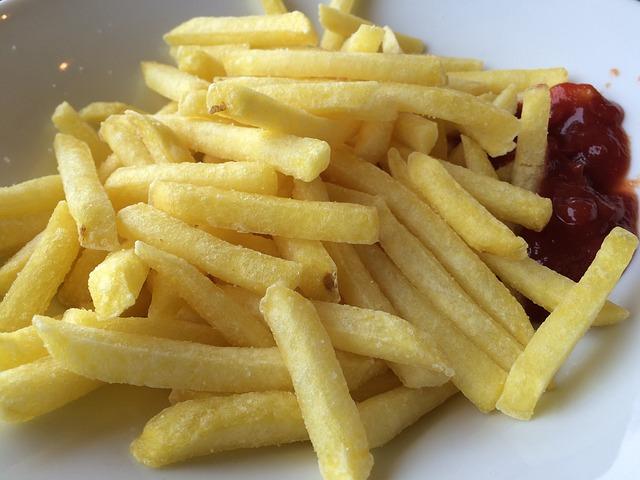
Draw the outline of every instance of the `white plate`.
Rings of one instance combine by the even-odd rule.
[[[633,294],[640,282],[640,262],[637,258],[614,293],[614,299],[632,310],[634,316],[621,326],[589,332],[559,374],[557,390],[544,396],[533,421],[524,424],[497,414],[482,416],[460,397],[418,423],[385,448],[375,452],[374,479],[423,479],[626,479],[640,478],[640,321],[640,298]],[[56,105],[65,98],[78,107],[92,100],[123,100],[148,108],[160,105],[160,100],[145,91],[137,65],[141,59],[168,59],[161,35],[182,20],[198,15],[239,15],[259,12],[259,1],[167,0],[74,0],[56,1],[6,0],[0,3],[0,13],[9,15],[0,26],[0,185],[56,170],[49,148],[53,131],[47,120]],[[621,103],[627,112],[626,127],[633,140],[640,129],[640,34],[640,3],[631,0],[443,1],[380,1],[364,2],[360,14],[426,40],[434,53],[483,58],[489,67],[518,67],[567,66],[573,80],[592,83],[609,97]],[[138,433],[146,420],[166,405],[166,392],[111,385],[59,411],[23,426],[0,426],[0,477],[8,479],[173,479],[320,479],[312,449],[306,445],[223,454],[158,471],[148,470],[136,464],[128,454],[128,444]],[[315,2],[285,2],[315,16]],[[633,143],[634,176],[640,168],[640,142]],[[65,72],[57,68],[64,61],[71,63]],[[609,74],[613,67],[620,69],[619,78]]]

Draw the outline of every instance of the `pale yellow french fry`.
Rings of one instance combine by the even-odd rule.
[[[335,353],[343,373],[348,386],[350,390],[356,389],[372,378],[385,372],[388,370],[386,363],[378,359],[358,355],[337,350]]]
[[[375,204],[376,196],[356,190],[348,188],[329,182],[325,182],[324,184],[331,200],[332,201],[351,203],[357,203],[365,205],[371,205]]]
[[[216,114],[210,114],[206,104],[207,90],[193,90],[185,93],[181,98],[178,104],[178,112],[181,116],[190,117],[204,117],[210,120],[220,123],[233,124],[234,121]]]
[[[208,82],[196,76],[183,72],[172,66],[155,62],[141,62],[141,68],[145,83],[149,88],[164,97],[174,101],[178,102],[185,93],[193,90],[204,89],[208,88]]]
[[[112,115],[102,123],[99,131],[100,135],[113,151],[119,161],[125,166],[131,166],[151,164],[156,163],[141,139],[137,135],[136,129],[132,123],[131,118],[124,115]]]
[[[186,304],[183,299],[179,297],[169,277],[167,277],[157,272],[152,271],[149,275],[151,290],[151,300],[148,311],[148,317],[152,319],[159,318],[171,319],[172,318],[177,318],[179,312]]]
[[[521,258],[526,256],[527,243],[521,237],[517,237],[509,228],[494,217],[473,197],[457,183],[447,170],[438,160],[415,151],[409,156],[408,167],[410,177],[417,190],[456,232],[474,249],[512,258]]]
[[[149,193],[149,187],[154,181],[159,180],[198,185],[205,185],[218,186],[222,188],[270,195],[274,195],[277,191],[277,175],[271,166],[262,163],[234,162],[227,162],[222,164],[190,163],[137,166],[120,168],[110,176],[105,184],[105,188],[113,204],[119,209],[125,206],[140,202],[147,202]]]
[[[524,345],[534,332],[522,306],[479,258],[439,216],[414,193],[380,169],[342,152],[335,152],[331,164],[327,171],[327,177],[345,186],[383,197],[394,213],[407,227],[433,254],[470,296],[488,313]]]
[[[170,48],[170,54],[177,62],[182,52],[188,52],[199,51],[204,53],[214,60],[222,65],[224,60],[229,53],[240,50],[249,50],[251,46],[247,43],[237,43],[233,44],[209,45],[184,45]],[[211,81],[215,77],[212,77],[206,80]],[[224,77],[225,73],[221,75]],[[221,76],[215,76],[218,78]]]
[[[176,136],[167,126],[150,116],[146,115],[142,115],[133,111],[126,111],[125,116],[129,118],[136,131],[155,163],[163,164],[170,163],[194,162],[194,158],[189,151]]]
[[[444,84],[445,78],[439,59],[433,56],[400,54],[396,55],[378,55],[374,53],[352,52],[330,52],[319,50],[252,50],[230,55],[225,62],[225,69],[230,76],[244,75],[301,78],[342,78],[350,80],[375,80],[389,82],[401,82],[412,84],[440,86]]]
[[[51,175],[30,180],[10,186],[4,187],[0,187],[0,218],[17,217],[45,212],[50,213],[58,202],[64,199],[64,193],[61,180],[59,175]]]
[[[355,120],[330,119],[317,116],[307,112],[299,108],[288,105],[259,92],[243,86],[227,82],[216,82],[209,87],[207,98],[207,105],[211,113],[220,112],[224,117],[232,119],[247,125],[251,125],[275,132],[320,139],[335,144],[341,144],[355,133],[360,123]]]
[[[476,407],[485,412],[493,410],[502,390],[506,374],[490,357],[470,340],[466,335],[444,316],[436,310],[428,300],[418,292],[415,288],[386,255],[378,247],[358,247],[358,252],[368,270],[403,317],[428,333],[436,343],[455,373],[452,381]]]
[[[91,124],[98,125],[112,115],[116,115],[124,113],[127,110],[139,111],[134,107],[122,102],[115,101],[111,102],[105,101],[96,101],[88,104],[78,112],[82,119]]]
[[[56,128],[60,133],[73,136],[86,143],[90,150],[95,165],[98,166],[106,159],[110,152],[109,148],[99,137],[97,133],[74,109],[69,103],[64,102],[57,106],[52,117],[52,121]]]
[[[100,182],[104,185],[109,176],[118,169],[122,167],[123,165],[119,158],[116,154],[112,153],[105,160],[97,169],[98,179],[99,177]]]
[[[377,163],[386,153],[389,147],[394,127],[394,122],[366,121],[363,123],[354,139],[354,150],[357,155],[372,163]]]
[[[265,236],[243,232],[239,232],[232,230],[214,227],[207,225],[198,225],[198,228],[214,236],[232,244],[241,246],[278,258],[280,254],[276,245],[272,239]]]
[[[157,114],[155,115],[173,114],[178,112],[178,102],[176,101],[169,101],[155,113]]]
[[[544,175],[547,146],[547,131],[551,105],[550,92],[548,86],[539,85],[525,91],[523,95],[521,120],[522,128],[518,139],[511,181],[515,185],[536,192]]]
[[[318,13],[320,22],[325,29],[339,35],[344,39],[355,33],[361,25],[372,25],[372,22],[351,14],[347,11],[342,11],[338,8],[319,3]],[[402,34],[395,33],[400,49],[406,53],[421,53],[425,50],[425,46],[423,42],[417,38]],[[397,54],[402,52],[393,52]]]
[[[458,78],[454,76],[447,75],[447,88],[449,88],[477,96],[487,92],[485,85],[479,82],[470,80],[466,80],[462,78]]]
[[[382,53],[391,54],[399,54],[404,53],[400,45],[397,37],[393,30],[388,26],[383,26],[384,34],[382,44]]]
[[[210,326],[176,319],[169,317],[142,318],[138,317],[101,319],[92,311],[75,309],[69,309],[64,314],[63,321],[78,325],[126,333],[130,333],[175,340],[219,346],[228,345],[222,335]]]
[[[179,46],[175,57],[179,70],[198,77],[206,81],[210,81],[216,76],[225,75],[224,65],[201,50],[196,48]]]
[[[287,8],[282,0],[261,0],[261,2],[264,12],[268,15],[283,14],[288,12]]]
[[[552,312],[568,294],[575,282],[528,257],[520,260],[507,259],[488,254],[482,254],[482,258],[491,269],[508,285],[547,311]],[[604,326],[618,323],[629,317],[629,311],[608,300],[593,322],[593,326]]]
[[[43,234],[38,234],[7,260],[0,268],[0,298],[4,296],[28,261],[31,256],[34,252]]]
[[[113,252],[89,274],[88,285],[96,312],[100,318],[108,319],[119,316],[128,308],[135,304],[149,272],[148,266],[138,258],[132,248]]]
[[[291,390],[291,380],[277,348],[220,347],[88,327],[36,316],[34,323],[50,354],[70,370],[82,375],[109,383],[125,383],[156,388],[174,388],[204,391],[237,392],[271,390]]]
[[[150,201],[155,207],[192,224],[205,223],[213,226],[264,234],[270,234],[294,238],[351,243],[376,243],[378,236],[378,225],[377,214],[374,208],[360,205],[329,202],[313,202],[219,189],[214,187],[205,187],[165,182],[155,182],[150,188]]]
[[[27,421],[57,409],[85,395],[101,386],[101,382],[83,377],[66,370],[62,364],[49,356],[40,359],[0,373],[0,417],[4,422],[18,423]]]
[[[411,85],[396,83],[383,83],[379,89],[379,94],[390,97],[397,102],[398,110],[402,112],[408,112],[448,121],[465,127],[468,135],[472,137],[492,156],[499,156],[511,151],[514,147],[513,139],[519,133],[520,123],[518,119],[503,109],[486,102],[470,94],[446,88],[436,88],[417,85]]]
[[[443,68],[446,72],[479,71],[483,71],[484,62],[481,60],[471,58],[451,57],[443,57],[439,57]]]
[[[526,420],[531,418],[538,400],[579,340],[587,331],[605,303],[607,297],[629,263],[638,243],[637,237],[626,230],[616,226],[605,239],[593,262],[576,285],[570,288],[562,300],[536,332],[521,355],[514,364],[507,378],[504,390],[497,404],[497,408],[504,413],[517,419]]]
[[[100,250],[83,249],[78,256],[71,270],[67,275],[58,292],[58,299],[64,306],[69,307],[94,308],[93,302],[88,284],[90,273],[100,264],[105,260],[108,252]]]
[[[173,255],[138,241],[135,245],[135,253],[142,261],[169,280],[179,295],[200,315],[217,330],[221,333],[229,344],[239,346],[270,346],[274,344],[272,337],[268,329],[247,310],[225,295],[225,293],[203,274],[184,260]]]
[[[414,151],[418,151],[426,154],[430,153],[435,145],[438,138],[438,127],[436,123],[418,115],[409,113],[400,113],[395,123],[393,133],[394,137],[399,141],[405,144]]]
[[[230,298],[237,303],[241,305],[253,315],[263,321],[262,314],[259,308],[259,303],[262,297],[253,292],[234,285],[223,284],[219,285],[220,289]]]
[[[48,355],[48,353],[41,340],[34,326],[28,326],[12,332],[4,332],[0,333],[0,371],[5,371],[36,360]]]
[[[211,275],[222,280],[261,294],[274,282],[281,281],[293,288],[298,287],[300,276],[300,266],[294,262],[273,257],[251,250],[230,244],[207,233],[184,223],[150,206],[143,204],[138,204],[124,208],[118,214],[118,228],[122,236],[134,240],[139,240],[178,256]]]
[[[78,253],[79,247],[76,227],[65,202],[60,202],[56,208],[34,251],[0,303],[0,331],[13,331],[30,325],[33,315],[42,313],[46,311],[59,286],[63,281]]]
[[[491,103],[495,100],[496,96],[497,95],[491,92],[486,92],[479,95],[478,94],[478,98],[482,98],[481,99]]]
[[[210,45],[247,43],[254,47],[260,48],[306,46],[312,46],[317,44],[317,35],[310,20],[301,12],[295,11],[281,14],[234,17],[195,17],[183,23],[164,35],[165,42],[170,45]]]
[[[438,130],[438,134],[435,145],[430,153],[431,156],[438,159],[445,160],[449,157],[449,153],[448,130],[447,121],[440,120],[436,119]]]
[[[468,169],[479,174],[495,179],[499,179],[486,153],[478,143],[465,135],[461,135],[461,142],[463,146],[465,164]]]
[[[564,68],[548,68],[544,69],[518,70],[497,70],[475,71],[461,71],[448,73],[449,81],[456,80],[471,81],[482,85],[482,91],[489,91],[498,94],[510,85],[515,84],[518,91],[522,91],[533,86],[541,84],[545,84],[549,87],[568,81],[568,71]]]
[[[349,395],[348,388],[328,335],[322,325],[312,303],[284,286],[273,285],[267,291],[260,305],[261,310],[273,333],[292,380],[304,422],[317,455],[321,472],[325,478],[345,478],[366,479],[374,463],[370,454],[366,434],[354,402]]]
[[[344,42],[341,48],[341,51],[352,52],[367,52],[374,53],[378,52],[382,44],[384,34],[384,30],[380,27],[364,24],[359,26],[357,31],[350,35]]]
[[[389,370],[372,378],[355,390],[349,392],[356,402],[360,402],[379,394],[384,393],[403,385],[396,374]]]
[[[0,218],[0,256],[10,255],[15,253],[44,230],[51,215],[51,212],[40,213],[17,217]]]
[[[518,105],[518,90],[516,84],[510,84],[502,90],[496,97],[493,101],[493,104],[508,111],[510,113],[515,115]]]
[[[325,141],[309,138],[302,138],[290,135],[277,134],[260,129],[223,124],[199,118],[187,118],[174,115],[157,117],[172,129],[185,144],[195,151],[231,160],[242,161],[263,162],[271,165],[279,171],[305,181],[310,181],[317,177],[328,165],[330,154],[330,147]]]
[[[325,29],[322,36],[320,43],[321,48],[328,50],[339,50],[344,42],[345,40],[345,36],[339,34]],[[329,6],[345,13],[350,13],[354,4],[354,0],[330,0]]]
[[[99,250],[113,250],[119,246],[115,222],[115,212],[103,187],[99,180],[94,162],[89,148],[85,143],[72,136],[63,134],[57,134],[54,143],[54,148],[65,194],[68,203],[68,207],[76,223],[80,243],[83,247]]]

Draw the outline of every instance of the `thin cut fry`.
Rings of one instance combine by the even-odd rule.
[[[116,154],[112,153],[105,160],[97,169],[98,178],[103,185],[111,174],[115,171],[123,166],[122,162]]]
[[[357,155],[372,163],[376,163],[385,155],[388,150],[394,128],[394,122],[367,121],[363,123],[354,140],[354,150]]]
[[[493,104],[508,111],[510,113],[515,115],[518,105],[518,90],[516,84],[509,84],[506,88],[501,91],[494,100]]]
[[[14,217],[45,212],[51,212],[58,202],[64,199],[64,193],[61,180],[59,175],[51,175],[30,180],[10,186],[4,187],[0,187],[0,218]]]
[[[48,355],[48,353],[36,331],[35,327],[30,326],[11,332],[4,332],[0,333],[0,371],[5,371],[36,360]]]
[[[390,27],[385,26],[383,27],[384,33],[382,44],[382,53],[393,54],[399,54],[404,53],[399,43],[398,39],[396,35]]]
[[[0,268],[0,298],[4,296],[11,286],[20,272],[24,267],[35,250],[43,234],[38,234],[5,262]]]
[[[390,370],[382,374],[372,378],[357,389],[349,392],[356,402],[360,402],[379,394],[387,392],[395,388],[402,386],[402,384],[397,375]]]
[[[272,238],[261,235],[213,227],[208,225],[198,225],[197,227],[202,230],[209,233],[214,236],[232,244],[241,246],[275,257],[281,256]]]
[[[418,151],[427,154],[429,154],[435,145],[438,138],[438,128],[436,123],[417,115],[409,113],[400,113],[395,124],[393,134],[396,139],[409,147],[414,151]]]
[[[364,24],[359,26],[358,30],[346,39],[341,48],[341,51],[352,52],[368,52],[373,53],[378,52],[381,46],[385,31],[380,27]]]
[[[477,84],[481,84],[483,92],[489,91],[498,94],[510,85],[515,84],[518,91],[523,91],[538,84],[545,84],[549,87],[568,81],[568,71],[564,68],[548,68],[546,69],[516,70],[498,70],[449,72],[448,76],[450,80],[459,80],[475,82]]]
[[[140,111],[132,106],[125,103],[115,101],[113,102],[97,101],[88,104],[78,112],[82,119],[91,124],[98,125],[112,115],[116,115],[124,113],[127,110]]]
[[[224,75],[225,72],[223,63],[215,59],[200,49],[187,46],[179,46],[174,56],[178,65],[179,70],[189,74],[194,75],[206,81],[211,81],[215,76]]]
[[[208,82],[196,76],[183,72],[172,66],[154,62],[142,62],[141,67],[145,83],[152,90],[168,99],[178,102],[184,94],[190,91],[208,88]]]
[[[107,142],[119,161],[125,166],[131,166],[153,164],[155,161],[141,139],[137,135],[136,129],[132,122],[130,117],[123,115],[112,115],[102,123],[99,132],[101,137]]]
[[[584,335],[603,306],[608,296],[630,261],[638,243],[636,236],[617,226],[605,239],[593,262],[577,284],[569,290],[563,299],[536,332],[521,355],[514,364],[507,378],[504,390],[497,404],[497,408],[507,415],[523,420],[530,419],[540,397],[557,371],[580,339]]]
[[[108,252],[100,250],[83,249],[78,256],[71,270],[66,277],[58,292],[58,299],[65,307],[77,307],[90,309],[94,308],[93,301],[88,287],[89,275],[95,268],[105,260]]]
[[[328,50],[339,50],[344,42],[346,37],[326,29],[323,33],[320,44],[321,48]],[[329,6],[345,13],[350,13],[353,7],[354,0],[330,0]]]
[[[470,170],[479,174],[492,178],[497,179],[498,177],[485,151],[472,139],[465,135],[461,135],[461,142],[463,146],[464,155],[466,167]]]
[[[0,218],[0,256],[14,253],[44,230],[51,215],[51,212],[43,212],[41,213],[18,217]]]
[[[288,12],[287,8],[282,0],[261,0],[261,2],[263,9],[267,15],[283,14]]]

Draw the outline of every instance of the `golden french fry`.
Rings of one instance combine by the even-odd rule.
[[[5,262],[0,268],[0,298],[4,296],[11,286],[20,272],[24,267],[35,250],[43,234],[38,234]]]
[[[59,175],[51,175],[30,180],[10,186],[4,187],[0,187],[0,218],[17,217],[45,212],[50,213],[60,200],[64,200],[64,193],[61,180]]]
[[[566,295],[536,332],[521,355],[514,364],[507,378],[504,390],[497,404],[497,408],[504,413],[517,419],[528,420],[533,414],[536,404],[557,371],[601,310],[608,296],[630,261],[638,243],[638,237],[617,226],[605,239],[593,262],[576,285],[569,289]]]
[[[125,206],[140,202],[147,202],[149,194],[149,187],[154,181],[159,180],[200,185],[209,185],[229,189],[269,195],[274,195],[277,191],[277,175],[271,166],[260,163],[236,162],[227,162],[222,164],[188,163],[138,166],[121,168],[110,176],[105,184],[105,188],[113,204],[119,209]]]
[[[189,46],[179,46],[176,50],[175,58],[177,62],[179,70],[198,77],[206,81],[210,81],[216,76],[225,75],[224,65],[200,49]]]
[[[183,23],[164,35],[165,42],[170,45],[210,45],[248,43],[253,47],[262,48],[304,46],[312,46],[317,44],[317,35],[310,20],[302,13],[297,11],[282,14],[233,17],[195,17]]]
[[[318,50],[250,50],[229,55],[225,62],[225,69],[230,76],[248,75],[253,76],[266,76],[300,78],[342,78],[350,80],[375,80],[389,82],[404,82],[408,84],[431,85],[439,86],[444,84],[445,78],[439,58],[426,55],[379,55],[375,53],[353,52],[330,52]]]
[[[546,310],[552,312],[568,294],[575,282],[528,257],[523,259],[517,260],[508,259],[488,254],[482,254],[482,258],[489,267],[508,285]],[[629,312],[625,309],[608,300],[593,322],[593,326],[604,326],[618,323],[629,317]]]
[[[293,288],[298,287],[300,276],[300,266],[296,263],[262,254],[258,252],[230,244],[196,228],[190,226],[150,206],[143,204],[138,204],[122,209],[118,214],[118,228],[122,236],[134,240],[139,240],[183,258],[200,269],[222,280],[261,294],[274,282],[281,281]]]
[[[389,370],[372,378],[355,390],[349,392],[356,402],[360,402],[379,394],[387,392],[403,385],[396,374]]]
[[[70,269],[79,251],[79,247],[76,227],[65,202],[60,202],[56,208],[34,251],[0,303],[0,331],[12,331],[30,325],[33,315],[45,312],[65,276]]]
[[[147,317],[152,319],[159,318],[163,318],[167,319],[176,318],[182,308],[186,307],[184,300],[177,294],[169,277],[167,277],[157,272],[153,271],[149,273],[148,281],[150,281],[151,291],[151,300],[148,311]]]
[[[329,30],[325,30],[321,39],[320,46],[326,50],[339,50],[345,39],[345,37]],[[329,6],[343,12],[348,13],[353,9],[354,0],[330,0]]]
[[[207,225],[197,225],[198,228],[220,239],[232,244],[241,246],[275,257],[281,256],[273,239],[260,235],[214,227]]]
[[[150,201],[155,207],[192,224],[204,223],[218,227],[265,234],[270,234],[294,238],[351,243],[376,243],[378,236],[378,222],[375,208],[360,205],[329,202],[313,202],[219,189],[214,187],[205,187],[165,182],[155,182],[150,188]]]
[[[34,326],[28,326],[12,332],[4,332],[0,333],[0,371],[5,371],[36,360],[48,355],[48,353],[41,340]]]
[[[261,2],[264,12],[268,15],[283,14],[288,12],[287,8],[282,0],[261,0]]]
[[[123,115],[112,115],[102,123],[99,131],[100,135],[108,144],[116,156],[123,166],[136,166],[156,163],[143,142],[138,136],[130,117]]]
[[[394,127],[393,134],[396,139],[409,147],[414,151],[418,151],[426,154],[430,153],[435,145],[438,138],[438,127],[436,123],[421,116],[409,113],[400,113]]]
[[[167,125],[193,150],[225,159],[240,161],[263,162],[272,165],[276,170],[304,181],[310,181],[317,177],[328,165],[330,154],[330,146],[325,142],[320,140],[273,133],[260,129],[223,124],[199,118],[187,118],[174,115],[157,117]]]
[[[134,305],[146,280],[149,270],[148,266],[138,258],[132,249],[124,249],[112,253],[89,274],[88,285],[96,312],[100,318],[108,319],[119,316],[128,308]]]
[[[104,185],[109,176],[118,169],[122,167],[123,165],[119,158],[116,154],[112,153],[105,160],[97,169],[98,179],[99,177],[100,182]]]
[[[523,95],[521,120],[522,130],[518,136],[518,140],[512,174],[511,183],[517,186],[536,192],[544,175],[547,147],[547,131],[551,105],[550,92],[547,86],[539,85],[525,91]]]
[[[52,212],[43,212],[24,216],[16,217],[0,218],[0,256],[14,253],[34,238],[45,229]]]
[[[169,280],[179,295],[212,326],[221,333],[229,344],[237,346],[272,346],[274,342],[268,329],[247,310],[225,295],[225,293],[203,274],[183,259],[138,241],[135,245],[135,253],[142,261]]]
[[[78,256],[71,270],[67,275],[63,283],[58,291],[58,299],[64,306],[69,307],[94,308],[93,302],[88,284],[90,273],[100,264],[105,260],[108,252],[100,250],[83,249]]]
[[[204,89],[208,88],[208,82],[196,76],[183,72],[172,66],[154,62],[141,62],[141,68],[145,83],[147,87],[164,97],[174,101],[178,102],[185,93],[193,90]]]
[[[461,135],[461,143],[463,147],[465,163],[466,167],[470,170],[477,173],[491,178],[498,179],[498,177],[485,151],[472,139],[465,135]]]
[[[398,39],[396,35],[390,27],[385,26],[383,27],[384,33],[382,44],[382,53],[391,54],[400,54],[404,53],[399,43]],[[322,3],[320,6],[322,7]]]
[[[493,101],[493,104],[508,111],[510,113],[515,115],[518,105],[518,90],[516,84],[510,84],[502,90]]]
[[[526,256],[527,243],[521,237],[517,237],[509,228],[494,217],[473,197],[457,183],[447,170],[438,160],[415,151],[409,156],[408,167],[410,177],[417,190],[456,232],[472,247],[477,250],[512,258],[521,258]]]
[[[386,255],[379,248],[371,246],[358,247],[358,252],[368,270],[403,317],[428,333],[436,343],[455,373],[452,381],[477,408],[484,412],[493,410],[502,390],[506,374],[490,357],[470,340],[466,335],[444,316],[437,311],[415,288]]]
[[[354,150],[357,155],[372,163],[376,163],[385,155],[388,150],[394,128],[394,123],[389,121],[365,121],[360,128],[354,140]]]
[[[364,24],[359,26],[357,30],[346,39],[341,47],[341,51],[352,52],[365,52],[376,53],[381,47],[385,31],[380,27]]]
[[[482,86],[480,93],[488,91],[498,94],[507,87],[512,84],[516,85],[517,91],[522,91],[533,86],[541,84],[545,84],[549,87],[568,81],[568,71],[564,68],[548,68],[544,69],[518,70],[497,70],[448,72],[449,81],[455,80],[470,81]]]
[[[0,373],[0,417],[4,422],[18,423],[27,421],[57,409],[85,395],[101,386],[101,382],[83,377],[69,371],[58,361],[48,356]]]
[[[96,101],[88,104],[78,112],[82,119],[91,124],[98,125],[112,115],[116,115],[124,113],[127,110],[140,111],[132,106],[122,102],[116,102]]]
[[[73,136],[86,143],[91,152],[91,156],[97,167],[106,159],[110,152],[109,147],[101,140],[96,132],[73,108],[69,103],[63,101],[56,109],[52,117],[52,122],[60,133]]]
[[[291,380],[277,348],[221,347],[88,327],[36,316],[34,323],[50,354],[66,368],[80,375],[110,383],[125,383],[156,388],[174,388],[204,391],[236,392],[291,389]]]
[[[103,187],[98,178],[95,165],[91,156],[91,152],[85,143],[72,136],[63,134],[57,134],[54,143],[54,147],[59,170],[68,204],[69,209],[76,223],[80,243],[83,247],[99,250],[115,250],[119,245],[115,222],[115,212]]]
[[[304,422],[317,455],[321,472],[325,478],[346,478],[363,479],[367,477],[373,464],[373,459],[370,454],[366,434],[354,402],[349,395],[348,388],[328,335],[320,322],[312,303],[286,287],[275,284],[269,288],[259,306],[274,335],[285,364],[289,370]]]
[[[410,190],[378,168],[342,152],[335,152],[332,161],[327,171],[327,177],[345,186],[383,197],[394,213],[407,227],[431,252],[471,297],[488,313],[524,345],[533,333],[533,329],[525,312],[521,305],[491,271],[451,228],[427,205],[423,202]]]

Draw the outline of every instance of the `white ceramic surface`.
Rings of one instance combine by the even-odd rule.
[[[633,312],[632,318],[621,326],[589,332],[558,375],[558,389],[542,398],[534,420],[525,424],[500,415],[480,415],[461,398],[454,399],[375,454],[374,479],[584,479],[640,479],[640,298],[634,294],[640,284],[640,261],[637,257],[612,297]],[[78,107],[92,100],[123,100],[148,108],[160,106],[160,99],[145,90],[137,65],[141,59],[168,59],[160,35],[184,19],[198,15],[235,15],[259,12],[259,1],[172,0],[0,0],[0,13],[8,16],[0,22],[0,186],[56,170],[50,148],[53,130],[47,120],[56,105],[65,98]],[[358,13],[426,40],[433,53],[483,58],[489,67],[515,68],[566,65],[573,80],[592,83],[627,109],[626,127],[632,139],[634,177],[640,169],[640,145],[635,134],[640,128],[640,2],[632,0],[460,0],[362,1]],[[112,385],[32,423],[16,426],[0,425],[0,479],[205,479],[320,479],[312,449],[305,445],[229,453],[153,472],[136,464],[128,454],[128,445],[147,419],[166,405],[166,392]],[[286,1],[290,5],[315,16],[315,1]],[[70,64],[65,72],[57,68],[64,60]],[[617,78],[609,72],[614,67],[621,71]]]

